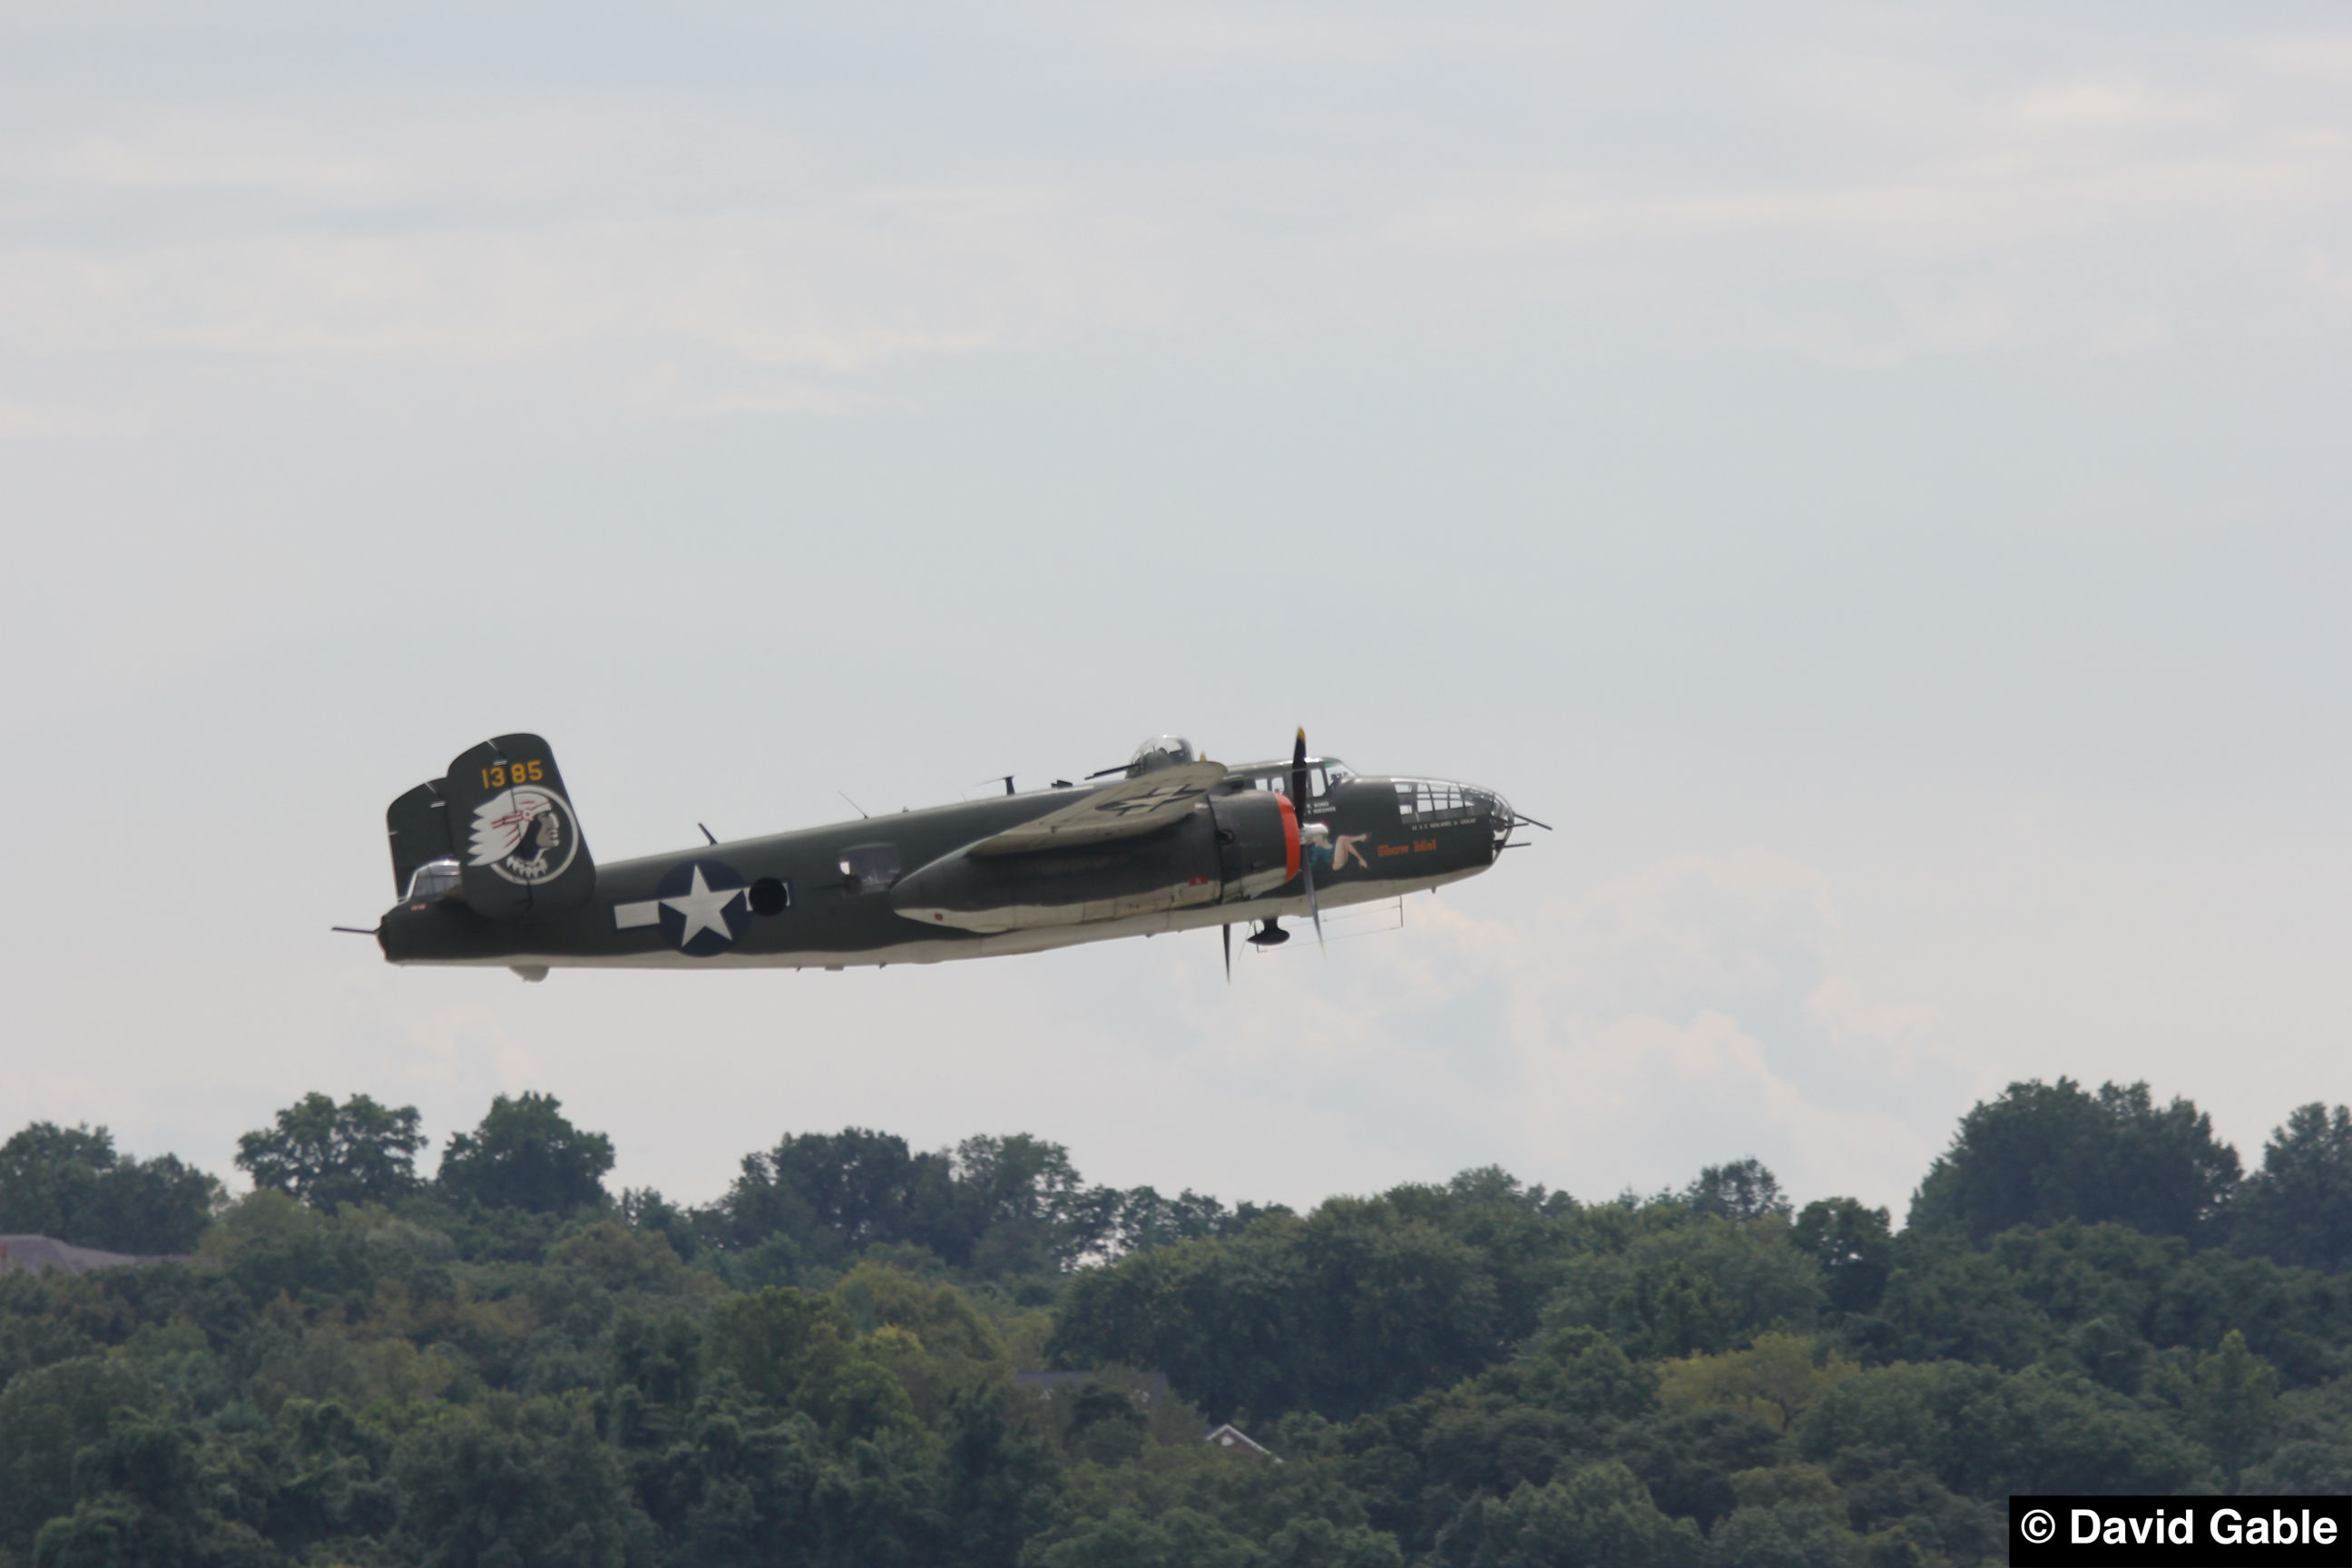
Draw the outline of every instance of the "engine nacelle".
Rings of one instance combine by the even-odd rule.
[[[1300,829],[1290,800],[1279,792],[1253,790],[1213,798],[1208,806],[1216,828],[1221,890],[1218,902],[1239,902],[1265,895],[1299,875],[1301,857]]]
[[[1165,829],[1135,838],[1006,856],[974,856],[960,849],[901,879],[888,894],[893,910],[919,923],[987,932],[1107,921],[1216,901],[1221,885],[1214,833],[1207,811],[1198,809]]]
[[[888,893],[893,910],[919,923],[991,933],[1021,929],[1081,924],[1260,897],[1298,875],[1300,859],[1299,830],[1287,797],[1265,791],[1214,797],[1167,828],[1128,839],[1011,855],[976,856],[961,849],[903,877]]]

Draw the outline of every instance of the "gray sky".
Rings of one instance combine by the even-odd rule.
[[[1090,1179],[1300,1202],[1491,1163],[1593,1198],[1756,1153],[1802,1199],[1843,1191],[1897,1207],[1969,1102],[2019,1076],[2137,1079],[2197,1100],[2249,1156],[2294,1103],[2348,1099],[2347,381],[2352,381],[2352,27],[2338,6],[1567,7],[300,5],[0,9],[1,788],[15,833],[0,929],[0,1126],[86,1119],[226,1173],[235,1137],[310,1088],[418,1103],[439,1138],[505,1089],[545,1089],[619,1145],[619,1179],[698,1202],[779,1133],[872,1124],[927,1144],[1023,1129],[1066,1142]],[[1561,830],[1484,879],[1412,901],[1404,931],[1244,962],[1228,991],[1211,934],[919,971],[675,975],[391,971],[352,937],[390,899],[382,806],[478,738],[521,727],[551,736],[601,858],[836,819],[841,789],[878,811],[1108,764],[1163,729],[1230,760],[1279,753],[1295,724],[1358,766],[1483,781]]]

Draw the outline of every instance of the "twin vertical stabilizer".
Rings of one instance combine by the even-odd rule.
[[[593,894],[594,865],[548,743],[537,735],[518,732],[487,741],[452,759],[446,776],[415,787],[394,800],[387,811],[387,829],[397,887],[404,896],[415,897],[420,873],[453,872],[466,903],[485,918],[514,921],[562,913],[581,906]]]

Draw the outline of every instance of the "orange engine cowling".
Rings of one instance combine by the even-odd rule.
[[[1212,797],[1209,805],[1215,829],[1222,884],[1220,902],[1232,903],[1262,897],[1295,879],[1300,872],[1301,843],[1297,816],[1288,796],[1277,791],[1255,790]]]

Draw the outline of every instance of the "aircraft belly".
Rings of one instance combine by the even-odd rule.
[[[974,910],[961,910],[917,905],[901,906],[897,913],[919,924],[990,934],[1008,931],[1099,924],[1212,902],[1218,892],[1215,885],[1202,878],[1184,884],[1060,903],[1015,903]]]
[[[835,970],[906,963],[927,963],[1044,952],[1098,942],[1177,932],[1273,919],[1302,919],[1308,912],[1304,895],[1258,899],[1241,904],[1200,904],[1079,924],[1059,923],[979,934],[915,933],[914,940],[850,951],[812,950],[727,952],[702,959],[669,949],[608,954],[511,953],[498,956],[410,961],[438,965],[508,968],[623,968],[677,970],[784,968]],[[1441,872],[1409,880],[1364,879],[1318,892],[1325,910],[1358,903],[1375,902],[1465,879],[1486,868],[1482,865]]]

